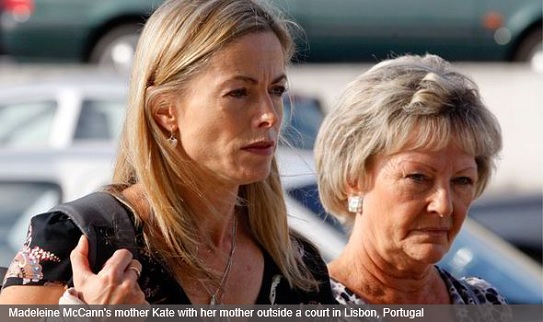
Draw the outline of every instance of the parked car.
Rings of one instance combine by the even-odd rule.
[[[53,0],[2,0],[0,4],[0,35],[5,53],[22,61],[49,62],[86,62],[112,65],[124,71],[130,65],[141,26],[146,19],[163,0]]]
[[[38,147],[43,146],[55,148],[63,148],[73,145],[88,142],[107,141],[111,142],[116,140],[120,131],[125,111],[126,82],[113,76],[83,74],[72,77],[66,77],[38,79],[34,82],[15,85],[8,85],[0,87],[0,148]]]
[[[486,197],[476,201],[470,209],[470,217],[519,249],[541,264],[543,264],[543,196],[540,192],[539,194],[525,194],[517,196],[500,196]]]
[[[366,61],[375,62],[391,56],[404,53],[421,54],[428,52],[439,55],[450,61],[535,61],[537,55],[542,56],[542,4],[540,0],[459,0],[455,1],[439,0],[387,0],[373,1],[345,0],[338,3],[326,0],[279,0],[273,2],[281,5],[303,28],[307,37],[307,46],[302,42],[302,59],[312,62],[347,62]]]
[[[96,189],[109,181],[115,148],[110,145],[93,145],[91,146],[74,146],[59,150],[41,149],[0,150],[0,266],[5,266],[18,250],[25,236],[28,223],[31,216],[46,211],[60,202],[72,200]],[[542,283],[542,267],[522,253],[472,220],[468,218],[452,249],[439,264],[457,276],[481,276],[495,285],[512,303],[523,304],[543,304]],[[327,262],[339,255],[347,240],[347,236],[341,225],[322,210],[316,190],[314,167],[310,151],[279,147],[277,154],[280,171],[285,191],[290,225],[317,245]]]
[[[88,71],[59,76],[46,76],[28,83],[0,87],[0,148],[35,147],[44,146],[56,148],[65,148],[69,146],[100,142],[116,142],[121,129],[126,107],[127,83],[125,78],[111,73],[93,72]],[[317,131],[325,115],[318,99],[293,93],[284,96],[283,140],[281,143],[304,149],[312,149]]]
[[[440,55],[449,60],[478,61],[531,61],[542,60],[542,4],[540,0],[459,0],[455,1],[439,0],[386,0],[374,1],[344,0],[340,2],[325,0],[273,0],[273,4],[277,5],[302,27],[305,35],[298,43],[302,51],[298,58],[303,61],[314,62],[354,62],[382,60],[390,55],[408,52],[422,54],[428,52]],[[141,26],[152,12],[164,0],[2,0],[0,4],[0,36],[4,50],[9,55],[20,61],[65,62],[85,62],[111,64],[124,71],[129,66]]]

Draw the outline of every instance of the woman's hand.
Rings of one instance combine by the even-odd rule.
[[[117,250],[106,262],[100,271],[96,275],[91,271],[88,260],[88,239],[83,235],[80,239],[78,244],[71,253],[70,257],[72,266],[74,287],[77,290],[79,298],[88,304],[104,305],[121,304],[149,304],[145,299],[144,295],[137,282],[143,266],[136,260],[134,260],[132,255],[128,250],[124,249]]]

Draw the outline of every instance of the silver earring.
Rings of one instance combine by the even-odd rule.
[[[177,146],[178,142],[177,138],[176,138],[173,130],[170,131],[170,136],[167,140],[169,143],[170,144],[175,148]]]
[[[349,212],[356,213],[358,213],[362,211],[363,202],[363,198],[361,196],[357,195],[350,195],[348,198],[348,208]]]

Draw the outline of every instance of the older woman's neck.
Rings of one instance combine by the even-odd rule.
[[[417,268],[399,269],[389,264],[375,252],[371,251],[371,248],[366,247],[358,240],[351,238],[340,257],[330,263],[329,268],[330,276],[342,283],[369,304],[430,304],[434,303],[449,304],[450,298],[436,269],[431,265],[422,265]]]

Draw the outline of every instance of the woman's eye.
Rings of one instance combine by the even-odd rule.
[[[284,96],[283,95],[286,91],[286,87],[284,86],[275,86],[270,90],[270,94],[280,97]]]
[[[427,177],[423,174],[418,173],[414,173],[406,176],[407,178],[416,183],[422,183],[426,181],[427,181]]]
[[[473,185],[475,181],[468,177],[457,177],[459,178],[455,178],[454,181],[456,184],[463,185]]]
[[[244,88],[240,88],[242,89],[237,89],[229,92],[228,95],[229,96],[236,98],[247,96],[247,90]]]

